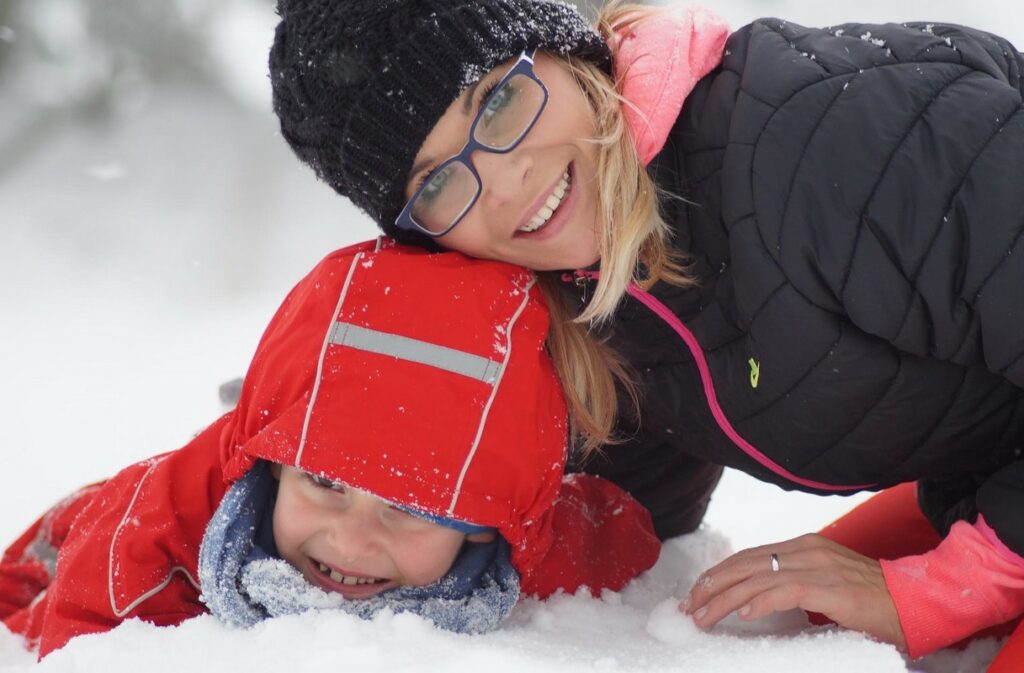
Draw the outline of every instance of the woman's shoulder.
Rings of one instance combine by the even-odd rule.
[[[910,77],[931,64],[981,72],[1003,80],[1015,87],[1020,87],[1021,57],[1016,48],[1005,38],[981,30],[953,24],[921,22],[901,23],[847,23],[824,27],[809,27],[780,18],[767,17],[756,20],[734,32],[727,41],[722,69],[743,74],[743,91],[775,107],[802,87],[827,79],[860,75],[868,70],[895,66],[892,77]]]

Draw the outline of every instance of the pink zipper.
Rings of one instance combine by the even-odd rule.
[[[873,487],[875,484],[843,486],[837,486],[802,478],[788,471],[757,449],[741,436],[730,423],[718,402],[710,370],[701,347],[693,334],[670,309],[652,295],[638,287],[634,282],[629,284],[628,293],[651,310],[677,333],[688,347],[698,367],[708,405],[719,427],[733,443],[764,467],[792,482],[803,486],[820,490],[835,491],[855,491]],[[585,277],[596,280],[599,276],[599,272],[577,270],[574,275],[563,275],[563,280],[571,280]]]

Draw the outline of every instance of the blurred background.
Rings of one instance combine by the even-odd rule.
[[[279,136],[271,108],[265,60],[276,20],[272,0],[0,0],[0,450],[6,478],[0,492],[0,546],[4,546],[39,512],[71,490],[144,457],[178,447],[223,411],[216,394],[218,384],[243,373],[264,325],[290,286],[328,251],[376,235],[373,224],[301,166]],[[853,21],[952,21],[996,31],[1024,45],[1024,12],[1008,0],[983,2],[862,0],[856,4],[793,0],[723,0],[709,3],[737,27],[758,16],[775,15],[812,26]],[[797,497],[730,473],[716,497],[708,518],[740,547],[798,534],[829,520],[850,505],[850,500]]]

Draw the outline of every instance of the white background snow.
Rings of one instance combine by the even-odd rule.
[[[0,0],[0,417],[4,477],[0,495],[0,545],[5,545],[50,504],[82,484],[108,476],[132,461],[179,446],[220,413],[217,385],[243,373],[262,328],[289,287],[327,251],[375,235],[373,224],[299,165],[276,132],[264,69],[274,18],[270,3],[253,0],[192,0],[138,5],[132,0],[83,3],[75,0]],[[716,494],[703,531],[667,544],[659,565],[620,594],[522,602],[504,630],[476,638],[443,633],[417,618],[393,615],[368,623],[343,615],[313,615],[271,621],[247,632],[231,631],[207,616],[167,630],[132,621],[108,634],[81,638],[37,665],[18,640],[0,626],[0,671],[123,671],[244,670],[253,673],[289,670],[400,671],[405,670],[575,672],[658,671],[792,673],[888,671],[980,672],[997,647],[990,641],[909,664],[892,648],[853,633],[808,628],[799,614],[780,615],[743,630],[736,624],[701,634],[674,607],[699,571],[733,550],[816,530],[851,506],[856,499],[820,498],[787,493],[730,472]],[[866,0],[849,4],[802,1],[721,0],[713,4],[736,27],[759,15],[776,15],[804,24],[894,20],[954,21],[992,30],[1024,44],[1024,10],[1008,0],[982,3]],[[146,40],[153,62],[133,57],[132,41]],[[82,8],[102,4],[100,20]],[[171,6],[176,23],[161,19]]]

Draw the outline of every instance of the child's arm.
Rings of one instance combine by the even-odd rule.
[[[39,646],[40,657],[65,645],[73,636],[108,631],[127,619],[138,618],[157,625],[172,625],[207,611],[200,601],[196,567],[202,534],[225,488],[219,466],[219,438],[231,416],[226,414],[181,449],[131,465],[103,484],[97,486],[68,526],[65,539],[61,540],[59,565],[42,598],[31,606],[29,618],[18,630]]]
[[[53,579],[58,552],[68,534],[74,521],[85,506],[89,504],[101,484],[95,484],[83,488],[61,501],[33,523],[4,553],[0,561],[0,619],[7,620],[15,613],[29,606],[49,585]]]
[[[597,595],[602,589],[619,590],[630,580],[651,567],[656,562],[660,552],[660,542],[655,534],[649,513],[630,495],[607,480],[592,475],[572,474],[564,478],[560,493],[553,507],[553,543],[536,572],[524,579],[521,589],[524,595],[536,595],[542,599],[561,589],[571,594],[584,585]]]

